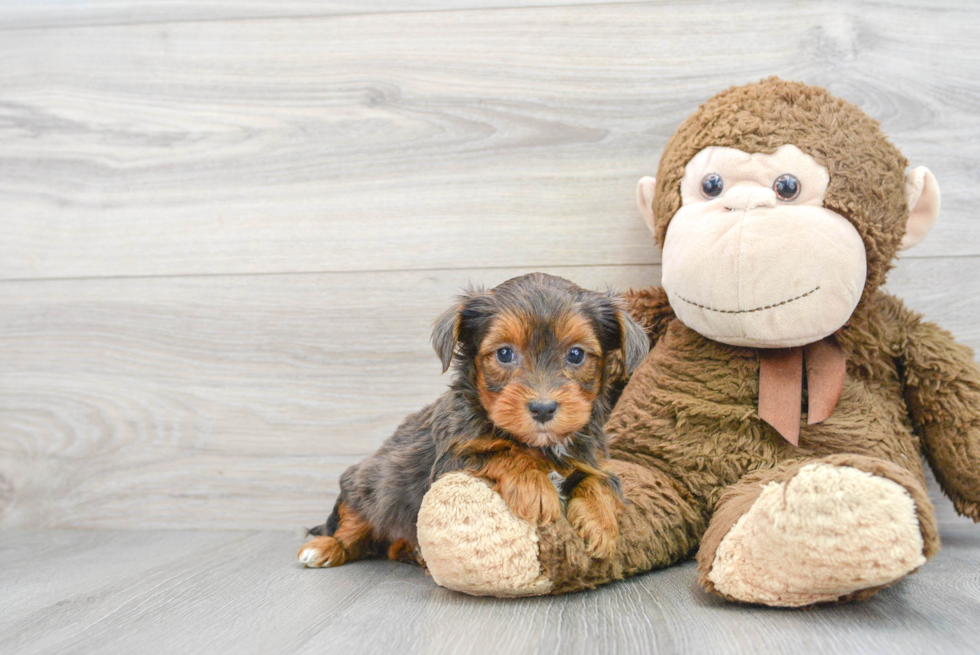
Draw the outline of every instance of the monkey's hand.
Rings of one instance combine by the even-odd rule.
[[[914,427],[921,440],[923,450],[945,494],[950,497],[959,513],[980,523],[980,371],[969,348],[957,343],[949,332],[929,322],[924,322],[907,310],[904,380],[905,396]]]

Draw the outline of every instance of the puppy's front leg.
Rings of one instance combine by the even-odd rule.
[[[557,520],[562,511],[560,498],[549,476],[551,467],[543,455],[503,439],[486,438],[466,442],[458,448],[459,455],[468,460],[479,462],[473,473],[487,480],[517,516],[534,524],[546,524]]]
[[[562,509],[559,495],[545,468],[533,458],[519,452],[515,452],[508,455],[494,457],[478,474],[495,482],[494,487],[515,514],[531,523],[540,524],[551,523],[561,516]]]
[[[576,470],[567,478],[565,488],[568,498],[566,516],[579,535],[585,540],[587,550],[592,557],[602,559],[610,556],[614,553],[618,536],[618,511],[622,506],[622,502],[618,479],[613,475],[590,467],[587,471],[580,469]]]

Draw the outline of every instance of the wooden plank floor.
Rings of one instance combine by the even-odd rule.
[[[296,533],[276,531],[7,531],[0,534],[0,651],[8,655],[53,653],[200,654],[345,653],[478,653],[593,654],[860,653],[973,655],[980,640],[980,548],[974,524],[955,515],[933,485],[944,548],[924,569],[867,602],[798,611],[739,606],[705,595],[697,585],[693,561],[574,596],[513,600],[474,598],[439,588],[417,567],[384,561],[360,562],[329,570],[304,570],[292,560],[301,541]]]

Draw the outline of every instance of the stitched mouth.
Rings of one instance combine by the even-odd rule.
[[[710,307],[685,298],[679,294],[675,294],[679,299],[687,303],[706,310],[726,314],[742,314],[758,312],[786,305],[793,302],[811,295],[820,289],[819,285],[807,292],[797,296],[780,302],[745,310],[727,310]]]

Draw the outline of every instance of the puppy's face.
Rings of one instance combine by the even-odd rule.
[[[492,422],[529,446],[544,447],[560,443],[587,424],[602,383],[604,353],[593,322],[581,312],[569,307],[550,315],[538,315],[517,309],[506,309],[492,318],[476,352],[475,365],[480,399]]]
[[[544,447],[560,444],[590,421],[597,397],[605,390],[603,376],[607,353],[620,349],[628,373],[637,367],[650,348],[645,331],[622,310],[617,296],[584,290],[567,280],[537,272],[510,280],[489,291],[472,290],[462,297],[458,306],[446,312],[437,322],[433,334],[433,344],[447,370],[455,357],[461,374],[475,386],[482,404],[492,422],[529,446]]]

